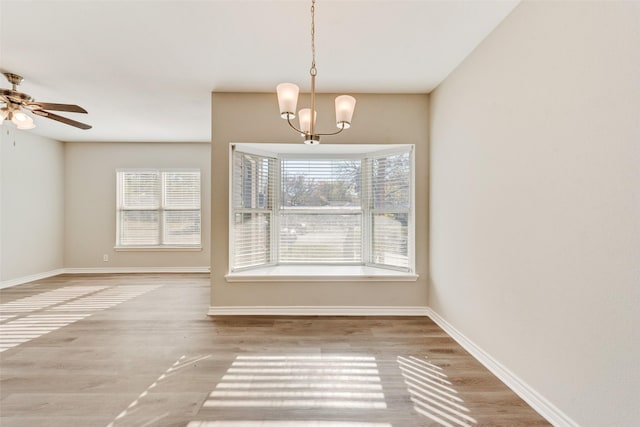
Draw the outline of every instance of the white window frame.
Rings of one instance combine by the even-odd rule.
[[[202,251],[202,174],[200,169],[192,168],[119,168],[116,172],[116,235],[115,239],[116,243],[114,247],[115,251]],[[122,207],[123,201],[121,174],[128,172],[158,172],[160,176],[159,180],[160,190],[160,206],[156,209],[126,209]],[[158,212],[158,240],[160,243],[156,245],[125,245],[120,243],[120,216],[120,212],[125,210],[146,210]],[[165,208],[164,174],[173,172],[197,172],[200,180],[200,189],[199,200],[200,204],[198,209],[169,209]],[[199,243],[195,244],[163,244],[164,228],[164,211],[191,210],[200,212],[200,227]]]
[[[371,153],[366,157],[366,167],[370,169],[372,160],[399,154],[409,153],[410,170],[409,185],[410,204],[408,209],[404,210],[398,209],[392,209],[378,210],[373,207],[372,198],[372,194],[367,194],[367,231],[366,235],[367,245],[367,266],[378,267],[391,270],[415,272],[415,152],[415,146],[411,145],[409,150],[392,148]],[[373,254],[373,248],[371,240],[373,235],[373,223],[372,218],[374,214],[391,213],[397,213],[400,211],[406,211],[408,218],[408,234],[407,238],[408,252],[408,268],[376,263],[372,260]],[[371,171],[362,172],[367,179],[371,178]],[[363,185],[362,188],[370,189],[370,185]]]
[[[333,267],[340,268],[337,278],[352,280],[357,277],[372,281],[383,280],[405,281],[418,279],[415,270],[415,146],[411,144],[404,144],[397,147],[385,148],[365,153],[324,154],[316,156],[297,153],[281,153],[264,150],[255,147],[256,144],[231,144],[230,145],[229,170],[229,262],[227,280],[232,281],[243,281],[242,276],[252,281],[270,281],[275,278],[286,281],[286,276],[280,273],[290,265],[295,274],[290,274],[292,278],[302,278],[307,275],[301,272],[304,265],[320,268],[327,267],[328,272]],[[320,160],[345,159],[357,159],[362,161],[361,207],[360,211],[362,224],[362,263],[316,263],[294,264],[280,263],[278,249],[280,223],[281,159]],[[274,200],[271,212],[272,218],[270,234],[271,244],[270,262],[265,265],[240,268],[234,267],[233,202],[233,157],[237,145],[243,147],[238,151],[276,159],[274,182]],[[368,178],[371,159],[409,152],[410,170],[410,206],[408,214],[408,244],[409,268],[405,268],[379,264],[372,262],[371,238],[373,225],[371,220],[372,212],[368,191],[369,187],[363,180]],[[344,266],[352,266],[366,272],[353,275],[344,273]],[[252,270],[265,272],[266,277],[271,275],[271,279],[250,273]],[[331,272],[328,276],[314,275],[331,281]],[[345,209],[346,213],[354,213],[355,209]],[[333,213],[339,214],[342,210],[336,209]],[[279,272],[272,275],[269,271]],[[301,210],[295,213],[305,213]]]
[[[278,220],[276,227],[272,227],[275,240],[279,243],[280,219],[285,211],[288,214],[294,214],[291,210],[281,208],[281,173],[282,171],[281,160],[310,160],[319,161],[342,160],[360,160],[362,166],[366,160],[361,155],[347,154],[336,154],[334,155],[326,154],[310,157],[310,155],[285,153],[277,155],[276,174],[276,181],[278,185],[276,188],[275,201],[274,205],[277,204],[274,214],[277,216]],[[355,208],[333,209],[329,212],[320,208],[314,208],[296,209],[295,214],[324,215],[360,215],[361,233],[363,236],[365,232],[365,217],[364,200],[361,193],[361,201],[359,209]],[[363,243],[364,238],[361,238],[361,252],[362,262],[352,262],[330,263],[319,261],[309,261],[302,264],[323,266],[330,265],[366,265],[366,260],[368,256],[365,252],[366,247]],[[278,251],[274,253],[278,258],[274,262],[275,265],[301,265],[302,263],[284,262],[279,261],[279,247]]]
[[[279,228],[273,225],[276,220],[276,209],[275,205],[277,200],[272,200],[272,205],[270,209],[247,208],[235,208],[233,199],[234,193],[234,145],[232,144],[230,148],[229,165],[229,197],[228,201],[229,211],[229,220],[228,224],[229,236],[229,271],[237,271],[250,270],[258,267],[254,266],[240,267],[233,267],[236,248],[234,243],[235,213],[269,213],[271,218],[270,235],[270,254],[268,262],[259,265],[259,267],[271,266],[275,265],[274,256],[277,250],[276,232]],[[240,152],[277,160],[272,153],[264,152],[257,150],[244,150]],[[274,168],[274,189],[276,189],[279,182],[278,163]]]

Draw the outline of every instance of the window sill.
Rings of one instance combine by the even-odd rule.
[[[370,282],[375,281],[384,282],[415,281],[420,277],[416,274],[368,266],[330,266],[308,265],[280,265],[228,273],[225,277],[228,282],[332,282],[359,281]]]
[[[114,247],[114,251],[202,251],[202,247],[200,246],[146,246],[118,246]]]

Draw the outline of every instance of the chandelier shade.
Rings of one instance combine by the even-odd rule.
[[[282,83],[277,86],[277,93],[280,112],[282,118],[295,118],[295,112],[297,107],[297,103],[299,91],[299,87],[292,83]]]
[[[311,129],[311,109],[306,108],[299,111],[299,120],[300,130],[304,133],[310,133]],[[314,112],[314,119],[313,117],[314,126],[315,128],[315,123],[317,116],[317,112]]]
[[[356,101],[354,97],[347,95],[343,95],[336,97],[335,101],[336,121],[337,127],[346,129],[350,127],[352,118],[354,112]]]

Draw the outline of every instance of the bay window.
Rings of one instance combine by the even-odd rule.
[[[282,265],[371,266],[413,273],[413,145],[352,145],[291,148],[291,144],[232,144],[230,199],[230,272],[268,266]]]

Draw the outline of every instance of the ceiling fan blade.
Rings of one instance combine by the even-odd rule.
[[[32,112],[37,115],[43,117],[51,119],[69,125],[73,126],[78,128],[87,130],[92,128],[92,126],[61,116],[42,110],[33,110]]]
[[[81,113],[88,113],[85,109],[77,105],[40,102],[29,102],[24,104],[25,106],[32,109],[49,110],[70,112]]]

